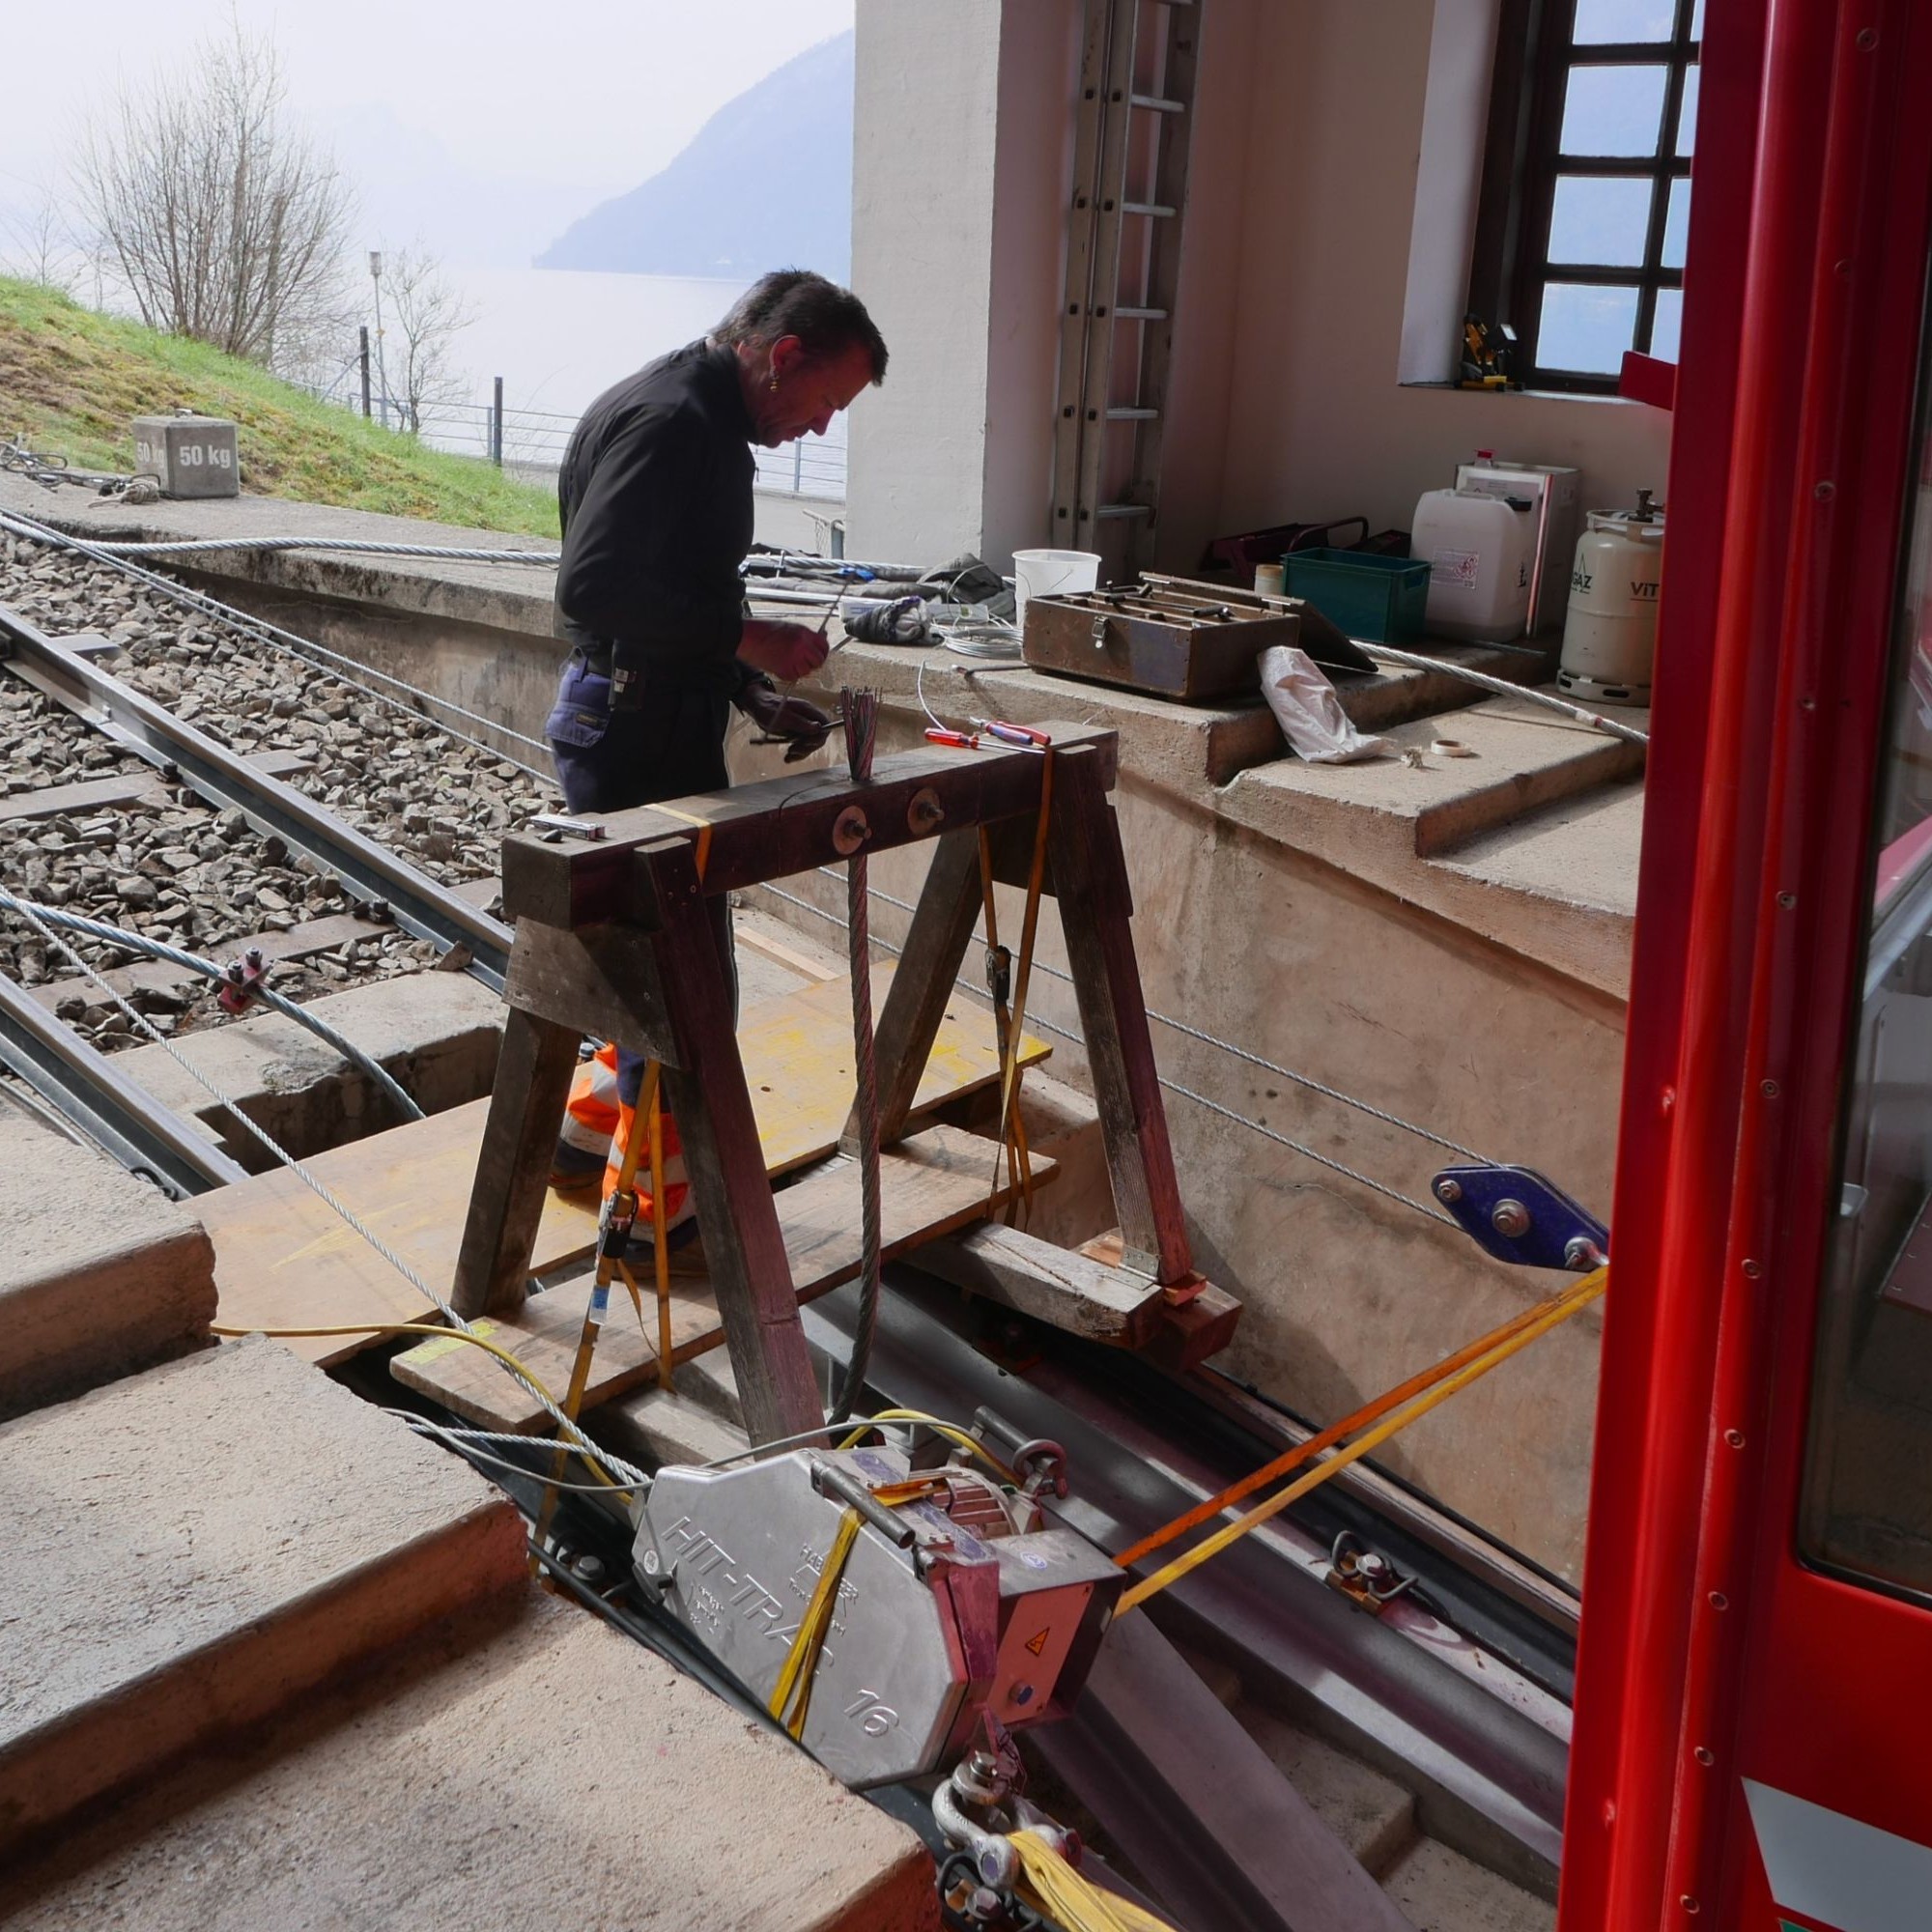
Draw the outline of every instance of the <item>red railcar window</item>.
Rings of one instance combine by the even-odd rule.
[[[1932,1601],[1932,355],[1921,373],[1913,492],[1899,570],[1893,676],[1880,773],[1870,924],[1857,1041],[1849,1065],[1835,1218],[1821,1309],[1799,1542],[1805,1558],[1825,1568]]]

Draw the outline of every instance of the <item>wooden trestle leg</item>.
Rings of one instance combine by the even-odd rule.
[[[955,985],[980,906],[978,829],[970,828],[940,836],[904,946],[874,1032],[880,1145],[889,1145],[902,1136],[938,1031]],[[859,1131],[856,1107],[847,1120],[841,1144],[852,1142]]]
[[[1049,838],[1055,886],[1124,1247],[1123,1264],[1170,1287],[1192,1280],[1192,1263],[1131,932],[1131,896],[1116,815],[1093,749],[1075,745],[1058,753]]]
[[[526,1273],[542,1211],[552,1151],[566,1106],[579,1045],[578,1032],[513,1005],[507,1009],[494,1087],[451,1295],[452,1306],[466,1319],[514,1312],[525,1301]]]
[[[688,842],[668,839],[639,852],[655,885],[662,923],[651,939],[672,1048],[663,1070],[671,1112],[677,1123],[705,1252],[750,1438],[755,1444],[815,1427],[825,1420],[796,1304],[793,1279],[735,1035],[732,1002]]]

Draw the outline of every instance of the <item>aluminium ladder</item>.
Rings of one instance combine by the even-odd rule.
[[[1099,553],[1103,581],[1129,575],[1154,561],[1161,467],[1198,69],[1199,0],[1086,0],[1055,431],[1052,544]],[[1138,340],[1122,341],[1122,328],[1138,329]],[[1128,185],[1131,177],[1146,183],[1138,196]]]

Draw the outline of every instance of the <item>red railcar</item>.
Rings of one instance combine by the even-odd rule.
[[[1925,0],[1712,0],[1708,7],[1648,796],[1559,1920],[1560,1929],[1932,1927],[1932,1781],[1922,1731],[1932,1674],[1932,6]]]

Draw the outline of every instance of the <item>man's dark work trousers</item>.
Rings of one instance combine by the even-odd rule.
[[[724,692],[697,684],[645,691],[640,708],[611,711],[609,679],[584,668],[580,657],[568,663],[546,731],[569,811],[589,817],[727,787],[729,781],[723,749],[731,707]],[[722,895],[705,899],[735,1010],[737,990],[727,897]],[[620,1050],[618,1068],[620,1101],[635,1108],[641,1089],[644,1057]]]

